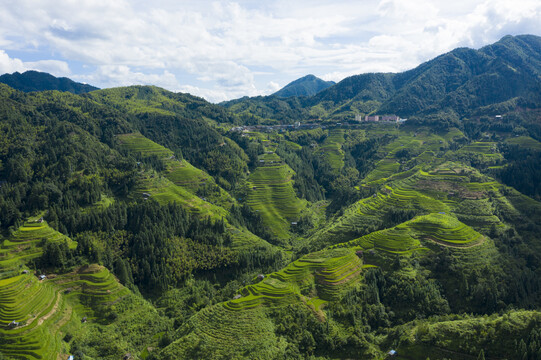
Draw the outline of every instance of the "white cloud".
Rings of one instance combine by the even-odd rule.
[[[64,61],[52,60],[44,60],[32,62],[24,62],[20,59],[16,58],[12,58],[4,51],[0,49],[0,74],[18,72],[24,72],[28,70],[36,70],[50,73],[56,76],[68,76],[71,72],[68,64]]]
[[[23,72],[27,69],[24,64],[20,59],[15,59],[11,58],[2,50],[0,50],[0,73],[12,73],[17,71],[19,72]]]
[[[281,86],[277,83],[273,81],[270,81],[267,85],[267,90],[269,93],[273,93],[281,89]]]
[[[161,74],[151,73],[145,73],[137,71],[132,71],[129,66],[121,65],[102,65],[104,66],[99,66],[97,70],[89,75],[79,76],[73,77],[91,84],[95,83],[100,84],[105,84],[105,87],[125,86],[134,85],[154,85],[173,90],[181,88],[175,76],[175,75],[165,70]]]
[[[39,60],[41,61],[29,62],[24,63],[27,68],[49,73],[60,77],[65,76],[69,76],[71,73],[69,66],[65,61],[53,60]]]
[[[540,35],[541,5],[538,0],[486,0],[479,2],[463,0],[416,0],[320,1],[312,0],[259,2],[249,1],[192,2],[165,0],[151,2],[119,0],[41,0],[20,0],[4,4],[0,17],[0,50],[31,50],[44,54],[43,59],[60,57],[68,62],[77,61],[97,70],[89,74],[72,74],[100,87],[125,85],[135,83],[153,83],[173,90],[188,89],[208,98],[219,99],[270,92],[268,73],[274,74],[274,83],[286,83],[306,74],[313,73],[337,81],[348,75],[374,71],[402,71],[458,46],[479,47],[497,40],[506,34],[532,33]],[[0,69],[22,69],[32,66],[68,74],[68,64],[49,60],[31,63],[9,58],[4,52],[0,54]],[[177,79],[192,78],[194,83],[182,84]]]

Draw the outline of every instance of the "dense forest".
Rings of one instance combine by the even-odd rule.
[[[480,50],[456,49],[403,74],[359,74],[309,96],[243,98],[216,106],[190,94],[177,94],[152,86],[135,86],[78,93],[57,91],[57,80],[28,93],[0,83],[0,359],[144,359],[387,359],[541,359],[541,172],[540,38],[533,36],[507,37]],[[409,117],[406,122],[356,122],[353,115],[390,112]],[[517,70],[510,75],[507,64]]]

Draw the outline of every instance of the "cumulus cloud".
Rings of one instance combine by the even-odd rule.
[[[71,72],[68,64],[64,61],[52,60],[45,60],[30,62],[24,62],[20,59],[16,58],[12,58],[4,51],[0,49],[0,74],[18,72],[24,72],[28,70],[36,70],[50,73],[56,76],[68,76]]]
[[[479,47],[497,40],[507,34],[538,33],[541,20],[541,3],[536,0],[484,0],[480,2],[456,0],[451,3],[445,0],[373,0],[354,2],[347,0],[325,1],[295,1],[277,0],[272,2],[220,1],[181,2],[170,0],[142,2],[99,0],[20,0],[4,4],[0,17],[0,50],[31,50],[44,54],[43,61],[32,63],[7,57],[5,52],[0,53],[0,69],[25,69],[32,66],[68,74],[70,60],[87,65],[88,73],[72,75],[101,87],[125,85],[135,83],[152,83],[173,90],[187,89],[207,98],[224,99],[238,96],[270,93],[269,76],[261,74],[263,69],[274,76],[273,82],[286,83],[311,72],[336,81],[353,74],[377,71],[402,71],[458,46]],[[193,84],[184,84],[177,80],[186,77],[196,80]],[[62,58],[65,62],[51,62],[50,57]]]
[[[179,89],[180,87],[175,75],[166,70],[161,73],[146,73],[138,71],[134,71],[125,65],[102,65],[94,72],[89,75],[77,76],[74,78],[84,81],[88,83],[105,84],[105,87],[125,86],[134,85],[154,85],[173,90]]]
[[[2,50],[0,50],[0,73],[12,73],[17,71],[19,72],[23,72],[27,69],[24,64],[20,59],[15,59],[11,58]]]

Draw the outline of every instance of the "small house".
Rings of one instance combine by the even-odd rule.
[[[14,328],[18,326],[19,326],[19,322],[16,322],[14,319],[9,325],[10,328]]]
[[[387,354],[391,357],[395,357],[397,354],[398,353],[394,350],[390,350]]]
[[[28,274],[28,270],[24,270],[23,269],[22,274]]]
[[[439,212],[439,214],[445,214],[445,212]]]
[[[39,276],[39,280],[43,280],[47,278],[47,276],[42,274],[42,275]]]
[[[242,296],[243,295],[238,294],[234,296],[233,299],[234,300],[240,299]]]
[[[87,317],[86,316],[82,318],[81,321],[82,323],[86,323],[87,321]]]
[[[131,353],[128,353],[123,356],[123,360],[128,360],[132,358],[132,357]]]
[[[43,217],[40,217],[37,222],[39,223],[43,223],[44,220]]]
[[[295,222],[291,222],[291,225],[296,225],[299,223]]]
[[[69,355],[68,359],[66,360],[74,360],[74,356],[73,355]]]
[[[358,250],[360,251],[356,251],[356,255],[359,257],[363,257],[364,254],[362,250]]]
[[[258,280],[260,281],[264,279],[265,277],[265,275],[261,274],[260,273],[257,277]]]

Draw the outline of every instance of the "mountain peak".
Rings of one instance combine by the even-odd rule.
[[[66,77],[56,77],[48,73],[30,70],[23,73],[15,72],[12,74],[5,74],[0,76],[0,83],[4,83],[15,89],[25,92],[39,91],[52,90],[65,91],[77,94],[85,93],[99,89],[99,88],[86,84],[76,82]]]
[[[310,96],[314,95],[323,90],[335,84],[333,81],[325,81],[319,78],[312,74],[310,74],[293,81],[288,84],[280,90],[273,94],[274,95],[280,97],[303,96]]]

